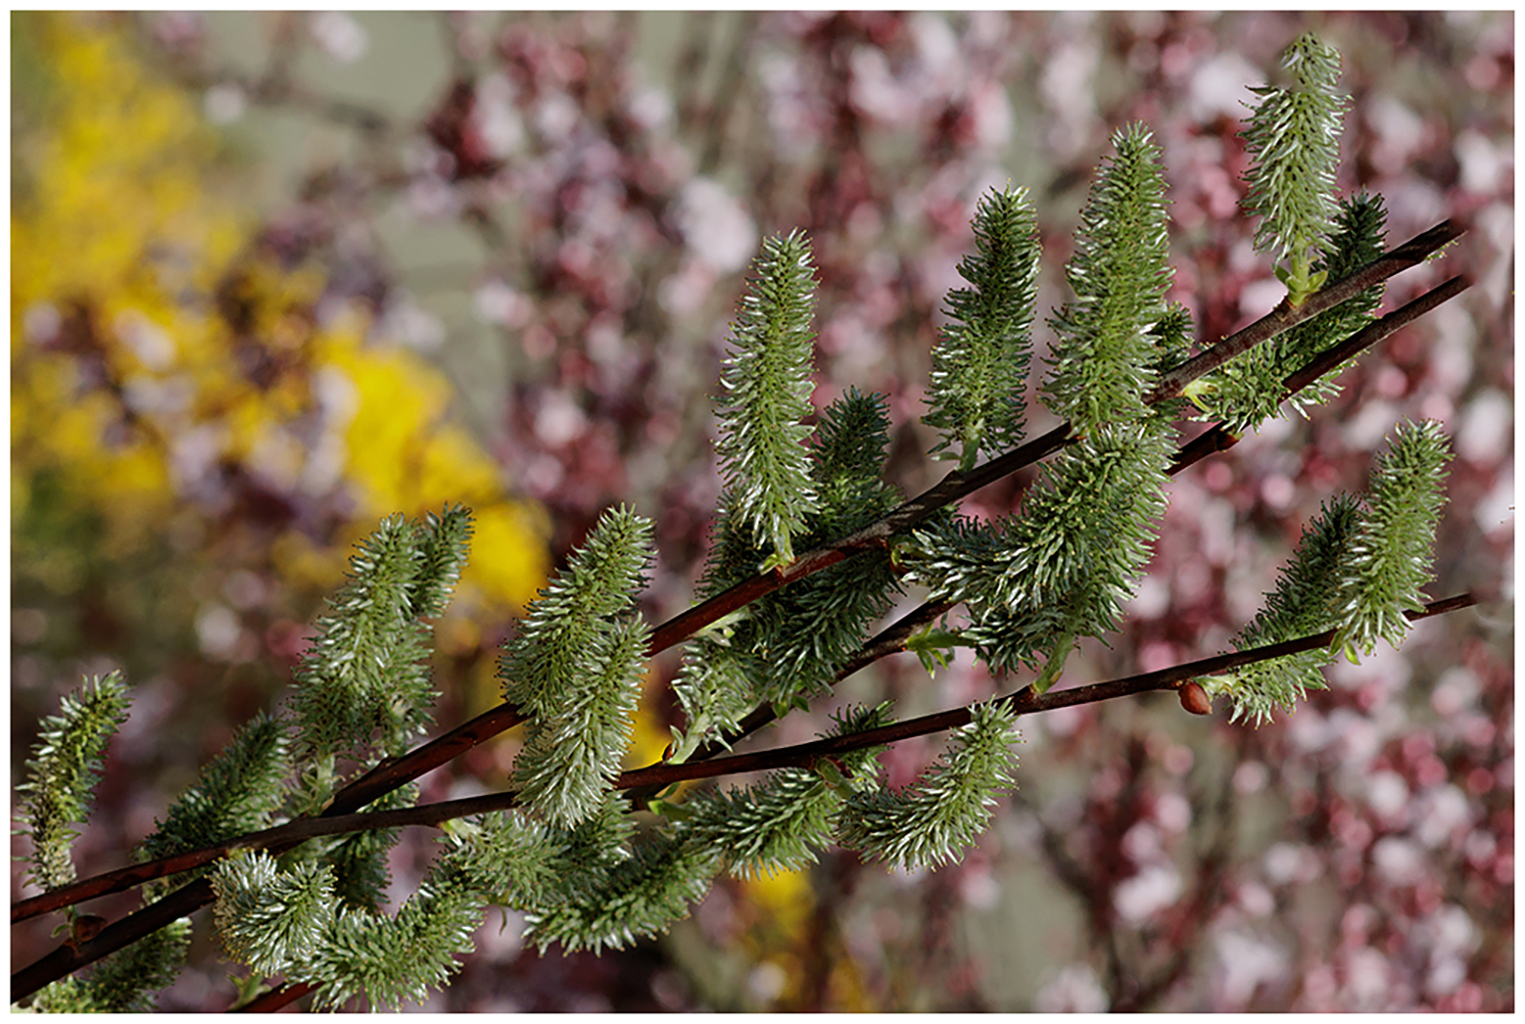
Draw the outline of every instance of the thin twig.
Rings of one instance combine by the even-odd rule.
[[[100,874],[13,904],[12,924],[86,900],[128,889],[155,879],[197,868],[211,862],[206,849],[190,851]],[[492,738],[524,718],[510,705],[500,705],[413,752],[439,758],[445,763],[486,739]],[[414,778],[400,774],[404,758],[380,763],[366,775],[345,787],[318,817],[304,820],[317,822],[348,815]],[[228,841],[227,849],[239,849],[239,839]],[[242,839],[264,836],[271,829],[238,838]]]
[[[1284,382],[1283,402],[1368,348],[1379,343],[1442,303],[1459,294],[1473,283],[1466,276],[1458,275],[1375,321],[1343,341],[1318,355],[1304,367],[1287,377]],[[1179,471],[1214,453],[1226,450],[1237,444],[1239,437],[1219,423],[1196,437],[1179,451],[1170,472]]]
[[[740,607],[786,585],[861,552],[882,546],[890,536],[911,527],[937,510],[1051,454],[1069,441],[1072,429],[1068,421],[1040,437],[967,472],[952,471],[929,490],[899,506],[874,523],[838,541],[804,554],[788,567],[752,577],[665,622],[652,631],[652,654],[674,645]],[[1224,362],[1343,302],[1367,288],[1419,262],[1460,235],[1465,229],[1448,220],[1389,252],[1353,274],[1318,291],[1297,308],[1280,307],[1163,376],[1145,401],[1151,405],[1178,396],[1186,384],[1220,367]]]
[[[1298,307],[1291,307],[1285,300],[1263,318],[1213,345],[1161,377],[1147,400],[1156,402],[1179,396],[1190,382],[1218,368],[1231,359],[1297,324],[1342,303],[1405,269],[1417,265],[1464,233],[1466,229],[1452,220],[1447,220],[1392,250],[1343,279],[1327,285],[1311,295]]]
[[[1471,285],[1467,277],[1457,276],[1385,316],[1320,355],[1284,381],[1284,401],[1366,349],[1373,346]],[[835,684],[883,654],[871,653],[886,644],[903,644],[910,635],[948,611],[953,605],[939,602],[923,604],[869,642],[834,675]],[[1239,438],[1217,425],[1181,447],[1167,473],[1173,476],[1211,453],[1229,449]],[[776,719],[771,704],[763,703],[741,721],[737,732],[727,735],[725,744],[712,742],[701,747],[689,760],[703,760],[717,756],[732,744]],[[976,469],[970,476],[983,471],[1004,476],[1005,472],[997,465],[1006,459],[1018,460],[1032,457],[1026,446]],[[1061,445],[1064,439],[1055,437],[1057,430],[1030,444],[1034,446]],[[935,487],[916,501],[930,498],[939,489]],[[635,800],[652,795],[643,791],[631,796]],[[818,553],[812,552],[802,557],[801,561]]]
[[[323,815],[324,819],[348,814],[525,720],[515,707],[503,703],[402,757],[386,761],[340,791]],[[1034,459],[1034,453],[1063,445],[1063,427],[966,474],[951,474],[943,482],[835,546],[807,553],[786,569],[757,580],[783,576],[786,583],[849,557],[851,553],[871,546],[938,507],[945,491],[1005,476],[1004,463]],[[1365,349],[1378,343],[1471,285],[1467,278],[1458,275],[1383,317],[1322,354],[1284,382],[1288,398]],[[12,905],[12,923],[206,864],[195,851],[102,874]],[[890,651],[901,650],[907,637],[953,607],[944,603],[921,605],[873,639],[838,670],[833,681],[839,682]],[[1169,471],[1173,475],[1211,453],[1229,448],[1238,440],[1219,425],[1182,447]],[[777,719],[770,704],[762,704],[742,720],[737,731],[726,738],[730,745]],[[704,761],[717,756],[729,746],[711,742],[700,748],[689,761]],[[686,627],[684,617],[705,611],[712,602],[705,602],[658,628],[680,631]],[[739,598],[732,611],[756,599],[751,590],[739,586],[719,596]],[[631,795],[637,802],[657,792],[643,789]],[[665,643],[653,635],[652,652],[664,649]]]
[[[654,628],[647,653],[652,656],[682,642],[704,627],[771,592],[864,551],[883,548],[890,536],[916,524],[933,512],[1051,454],[1069,442],[1071,427],[1066,423],[966,473],[952,472],[926,492],[904,503],[874,523],[827,546],[804,553],[789,566],[751,577]],[[1464,230],[1448,220],[1371,263],[1359,272],[1312,295],[1298,310],[1270,315],[1209,350],[1216,351],[1230,345],[1251,347],[1419,261],[1458,236]],[[483,732],[477,724],[490,715],[500,715],[504,730],[524,719],[516,710],[506,704],[416,750],[387,766],[387,781],[399,786],[441,765],[494,734]],[[358,803],[348,800],[343,806],[351,810],[384,794],[377,771],[356,783],[369,798]],[[1274,316],[1278,325],[1251,343],[1235,341]],[[1203,368],[1181,379],[1181,386],[1217,365],[1203,364]],[[1337,293],[1337,301],[1328,301],[1326,292]],[[347,788],[335,802],[350,796]]]
[[[230,1012],[251,1013],[274,1012],[284,1007],[310,993],[316,986],[306,982],[296,982],[268,992],[263,993],[243,1006],[235,1008]]]

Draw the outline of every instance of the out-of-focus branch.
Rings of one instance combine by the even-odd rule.
[[[698,166],[698,174],[712,175],[720,163],[732,111],[741,91],[741,87],[747,66],[747,49],[751,44],[757,15],[753,12],[742,12],[732,43],[722,66],[722,76],[713,100],[708,106],[705,128],[705,139]]]

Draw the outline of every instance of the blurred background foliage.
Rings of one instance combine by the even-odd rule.
[[[494,701],[493,654],[514,614],[609,502],[628,501],[657,521],[660,558],[643,609],[656,622],[688,605],[718,491],[708,397],[747,264],[763,234],[800,227],[812,237],[820,276],[818,406],[851,385],[888,394],[895,432],[889,477],[910,493],[938,478],[919,418],[930,349],[978,194],[1008,181],[1034,189],[1047,253],[1039,307],[1063,303],[1061,269],[1091,173],[1112,128],[1142,118],[1157,131],[1171,185],[1176,292],[1209,338],[1267,311],[1281,291],[1240,216],[1243,105],[1294,36],[1314,28],[1346,56],[1345,188],[1384,193],[1394,243],[1455,215],[1472,228],[1445,260],[1393,280],[1389,308],[1462,270],[1478,284],[1344,374],[1345,393],[1310,420],[1280,421],[1176,480],[1156,560],[1120,635],[1071,659],[1075,683],[1215,654],[1250,615],[1321,500],[1363,486],[1373,450],[1401,416],[1441,418],[1457,444],[1433,597],[1478,588],[1495,602],[1419,626],[1403,649],[1331,671],[1332,690],[1260,731],[1183,716],[1172,700],[1144,700],[1024,720],[1022,787],[963,864],[908,878],[833,852],[811,871],[719,884],[670,935],[615,955],[536,956],[493,914],[457,980],[428,1009],[1233,1010],[1507,1009],[1513,1007],[1512,534],[1513,19],[1508,13],[1294,14],[304,14],[138,14],[12,15],[12,765],[80,672],[122,665],[138,692],[134,715],[113,747],[96,819],[76,848],[82,874],[113,867],[236,724],[274,703],[354,540],[385,514],[462,502],[476,510],[477,534],[460,595],[439,628],[439,721],[450,726]],[[962,660],[930,681],[917,665],[884,662],[842,685],[838,702],[894,698],[905,715],[977,700],[1013,686]],[[425,799],[467,795],[502,781],[514,736],[425,778]],[[228,996],[214,944],[205,937],[164,1009],[217,1009]],[[657,660],[632,762],[650,762],[666,742],[676,651]],[[404,895],[431,851],[427,836],[409,834],[393,859],[394,891]],[[892,781],[907,782],[940,746],[911,741],[885,755]],[[1006,480],[965,504],[974,513],[1008,509],[1020,483]],[[782,723],[760,742],[794,742],[826,726],[825,715]],[[35,951],[49,941],[43,924],[13,932],[13,949]]]

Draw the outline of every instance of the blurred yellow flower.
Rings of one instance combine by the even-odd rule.
[[[16,24],[41,75],[28,99],[42,111],[17,151],[18,181],[12,215],[12,445],[13,521],[24,515],[38,474],[49,473],[72,501],[90,507],[104,525],[103,552],[125,551],[164,531],[170,518],[199,506],[212,483],[240,475],[292,502],[348,496],[326,507],[348,507],[348,521],[327,535],[286,529],[270,543],[272,564],[289,585],[331,588],[339,581],[351,543],[395,510],[417,515],[455,501],[475,511],[475,540],[462,585],[463,606],[489,622],[519,611],[545,579],[547,525],[540,509],[511,496],[497,464],[449,415],[450,389],[440,371],[408,349],[366,340],[367,320],[354,312],[320,322],[312,310],[326,283],[317,267],[281,268],[252,247],[253,215],[222,200],[208,183],[220,143],[189,94],[154,77],[139,61],[119,20],[108,15],[52,12],[18,16]],[[477,641],[482,629],[442,631],[443,638]],[[262,372],[248,370],[250,348],[257,348]]]

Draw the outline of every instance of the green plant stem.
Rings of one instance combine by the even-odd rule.
[[[1061,673],[1065,662],[1075,643],[1074,633],[1065,633],[1056,641],[1042,670],[1038,676],[1030,685],[1036,693],[1041,694],[1049,690]]]

